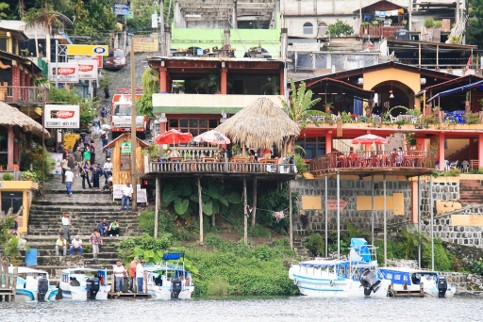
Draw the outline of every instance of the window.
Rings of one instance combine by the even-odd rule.
[[[302,156],[306,159],[313,159],[324,155],[325,153],[325,137],[320,137],[322,138],[314,138],[300,139],[296,141],[296,145],[297,145],[301,146],[304,150],[306,154]]]
[[[23,192],[3,191],[1,193],[1,199],[2,205],[1,210],[6,213],[8,212],[10,208],[13,208],[13,213],[17,213],[22,205],[23,201]]]
[[[169,118],[169,128],[179,129],[182,132],[190,132],[194,136],[196,136],[207,131],[211,130],[219,125],[219,118],[213,119],[205,118],[201,119],[195,118],[185,118],[181,119],[173,118]]]
[[[306,22],[303,26],[303,34],[307,34],[309,35],[313,34],[313,24],[309,22]]]

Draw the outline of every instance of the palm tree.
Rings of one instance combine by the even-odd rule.
[[[318,110],[312,109],[320,100],[320,98],[313,99],[313,93],[311,89],[307,90],[305,82],[301,82],[298,88],[296,86],[293,80],[291,80],[291,95],[289,103],[284,100],[280,100],[285,110],[288,114],[291,119],[298,124],[301,128],[305,128],[309,123],[318,124],[318,117],[327,115],[323,112]]]
[[[28,24],[26,25],[34,28],[35,32],[36,53],[39,57],[38,48],[38,42],[37,35],[36,31],[38,27],[45,27],[49,30],[46,34],[46,60],[48,64],[50,62],[51,50],[51,42],[52,28],[56,26],[61,22],[59,18],[61,14],[50,7],[46,1],[44,8],[33,8],[27,11],[22,19]]]

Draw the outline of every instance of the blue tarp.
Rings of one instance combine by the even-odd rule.
[[[371,261],[371,255],[368,246],[367,247],[368,243],[364,238],[352,238],[351,241],[350,247],[356,251],[362,258],[364,261],[369,262]]]
[[[437,98],[446,96],[454,93],[467,91],[468,90],[472,88],[476,88],[481,91],[483,91],[483,80],[480,80],[480,81],[470,84],[465,85],[447,90],[439,93],[430,98],[428,101],[429,102]]]
[[[167,253],[163,255],[163,260],[178,260],[183,257],[183,253]]]

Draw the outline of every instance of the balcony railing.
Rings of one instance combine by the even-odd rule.
[[[211,162],[191,161],[172,162],[149,162],[149,173],[189,174],[199,173],[212,174],[256,174],[277,175],[284,174],[293,176],[296,172],[296,168],[294,164],[259,163],[235,162]]]
[[[48,99],[48,89],[42,87],[34,86],[4,86],[0,85],[0,101],[8,103],[20,103],[41,104],[45,103]]]
[[[376,155],[372,155],[365,152],[348,154],[331,153],[313,160],[309,163],[309,172],[316,173],[332,171],[338,169],[353,169],[354,171],[366,169],[377,168],[435,168],[435,157],[424,151],[410,151],[410,154],[387,153],[380,153]]]
[[[360,25],[360,38],[366,39],[383,38],[395,38],[395,33],[396,35],[397,30],[407,27],[403,24],[394,24],[390,26],[386,26],[382,25]]]

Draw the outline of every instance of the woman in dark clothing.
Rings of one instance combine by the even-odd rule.
[[[93,178],[93,187],[96,188],[100,188],[99,180],[101,175],[102,175],[102,168],[101,170],[96,162],[91,169]]]
[[[89,163],[90,162],[86,161],[82,164],[81,174],[82,180],[82,188],[85,189],[86,189],[85,184],[86,179],[89,187],[89,188],[93,188],[92,187],[89,177]]]

